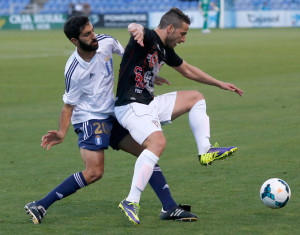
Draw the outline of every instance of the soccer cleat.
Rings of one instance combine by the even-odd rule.
[[[219,145],[218,143],[214,143],[216,144],[210,148],[207,153],[198,156],[198,157],[201,164],[206,166],[211,165],[213,161],[217,160],[224,159],[229,156],[236,151],[237,151],[237,147],[231,146],[233,147],[219,147]]]
[[[41,223],[43,218],[46,214],[47,212],[43,206],[38,204],[34,201],[34,202],[27,203],[24,208],[27,211],[25,212],[31,216],[31,219],[34,224],[39,224]]]
[[[119,208],[122,210],[129,220],[131,222],[135,225],[139,225],[140,223],[139,217],[138,216],[140,208],[139,204],[137,203],[127,201],[124,199],[125,200],[121,201],[118,207]]]
[[[186,205],[180,205],[168,211],[161,210],[160,217],[161,220],[168,220],[181,221],[188,222],[197,221],[198,219],[197,215],[194,214],[190,212],[190,206]]]

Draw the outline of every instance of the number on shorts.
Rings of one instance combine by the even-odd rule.
[[[107,135],[110,131],[108,126],[106,122],[102,122],[101,125],[99,122],[95,122],[93,125],[93,126],[97,126],[95,130],[95,134],[102,134],[104,130],[105,135],[106,133]]]

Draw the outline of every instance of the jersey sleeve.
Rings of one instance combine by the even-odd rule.
[[[178,56],[175,52],[174,49],[167,49],[166,52],[167,52],[166,55],[166,61],[165,61],[167,65],[174,67],[178,67],[179,66],[183,63],[183,59]]]
[[[77,83],[74,77],[67,78],[69,77],[67,76],[65,76],[65,85],[66,83],[65,93],[63,96],[63,100],[65,104],[67,104],[74,105],[74,106],[78,104],[78,101],[80,97],[82,94],[82,92],[79,85]]]
[[[146,44],[152,41],[154,36],[153,35],[149,29],[148,28],[144,28],[144,44]]]
[[[113,45],[113,49],[112,51],[113,53],[118,55],[122,57],[124,53],[124,49],[123,47],[118,40],[114,39]]]

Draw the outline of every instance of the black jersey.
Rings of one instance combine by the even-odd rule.
[[[163,64],[165,63],[171,66],[177,67],[181,65],[183,61],[175,52],[173,49],[165,47],[160,38],[155,31],[145,28],[144,41],[144,47],[142,47],[131,37],[126,47],[120,67],[118,84],[116,98],[116,106],[125,105],[129,103],[136,102],[145,104],[149,104],[154,98],[154,80]]]

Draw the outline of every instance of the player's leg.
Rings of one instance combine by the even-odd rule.
[[[161,154],[166,144],[166,141],[161,131],[156,131],[148,136],[143,143],[144,149],[139,156],[135,164],[134,172],[132,182],[131,189],[128,196],[126,200],[132,202],[139,203],[141,194],[145,188],[150,179],[153,173],[154,167],[158,161]]]
[[[110,131],[112,127],[112,120],[98,120],[93,122],[91,121],[74,125],[75,131],[78,135],[78,145],[80,148],[81,156],[85,164],[86,169],[82,172],[78,172],[68,177],[68,178],[55,188],[42,199],[37,201],[31,202],[25,205],[26,212],[31,215],[31,218],[34,224],[39,224],[46,213],[46,210],[55,202],[62,199],[74,194],[77,190],[82,188],[96,181],[102,177],[104,170],[104,149],[107,149],[108,147],[110,135]],[[98,123],[101,127],[105,126],[107,131],[102,133],[101,136],[95,133],[97,131]],[[99,138],[102,140],[99,142]]]
[[[235,146],[221,148],[217,146],[211,146],[209,141],[210,135],[210,125],[209,118],[206,113],[206,103],[203,95],[197,91],[178,91],[176,96],[176,92],[170,93],[165,94],[159,97],[159,103],[162,108],[159,112],[160,118],[163,122],[169,122],[168,115],[170,108],[173,107],[172,112],[171,120],[173,120],[185,113],[189,111],[189,120],[190,126],[195,138],[198,149],[198,154],[199,160],[202,165],[209,165],[215,160],[223,159],[231,154],[237,150]],[[176,97],[174,99],[174,93]],[[172,106],[172,102],[175,104]]]
[[[210,127],[209,118],[206,112],[206,103],[203,95],[197,91],[178,91],[176,97],[174,108],[172,112],[172,120],[173,120],[185,113],[189,112],[189,121],[190,127],[194,135],[198,149],[198,154],[200,155],[205,153],[209,150],[210,146],[209,137],[210,139]]]
[[[177,205],[172,196],[168,185],[159,165],[157,163],[154,168],[152,176],[150,178],[149,183],[155,192],[162,204],[164,210],[167,211],[177,206]],[[144,149],[144,147],[140,145],[128,134],[119,142],[119,148],[137,157],[139,156]]]
[[[110,141],[110,144],[113,149],[120,149],[133,155],[138,157],[144,149],[144,147],[136,142],[129,134],[129,132],[124,128],[116,121],[113,127],[112,133]],[[178,206],[172,197],[169,187],[163,174],[158,164],[156,164],[152,175],[149,181],[149,183],[155,192],[162,204],[164,211],[168,211]]]
[[[73,194],[78,190],[96,181],[102,177],[104,169],[104,150],[92,151],[84,149],[81,149],[81,155],[86,167],[84,171],[76,173],[70,176],[59,185],[50,192],[43,198],[40,200],[26,204],[25,208],[30,215],[32,220],[35,225],[41,223],[42,219],[45,215],[48,208],[55,202],[62,199],[67,197]]]
[[[81,155],[86,167],[84,171],[76,173],[70,176],[58,186],[53,190],[45,197],[37,202],[39,204],[43,206],[47,210],[49,206],[53,204],[55,201],[60,200],[75,193],[77,190],[82,188],[96,181],[101,178],[104,170],[104,150],[92,151],[84,149],[80,149]]]
[[[155,105],[145,105],[137,103],[132,103],[129,105],[115,107],[115,113],[119,123],[129,131],[134,140],[145,147],[145,148],[139,156],[136,162],[130,191],[128,197],[119,204],[119,208],[123,211],[130,221],[136,225],[140,224],[138,216],[139,204],[141,193],[146,186],[153,172],[154,167],[158,161],[161,154],[166,145],[166,141],[161,128],[155,109]]]
[[[85,164],[85,169],[82,173],[87,184],[89,184],[93,183],[102,178],[102,177],[104,173],[104,150],[92,151],[85,149],[80,149],[81,155],[82,158]]]
[[[203,12],[203,16],[204,20],[202,31],[204,33],[209,33],[210,31],[208,27],[209,9],[209,4],[203,4],[202,8]]]

